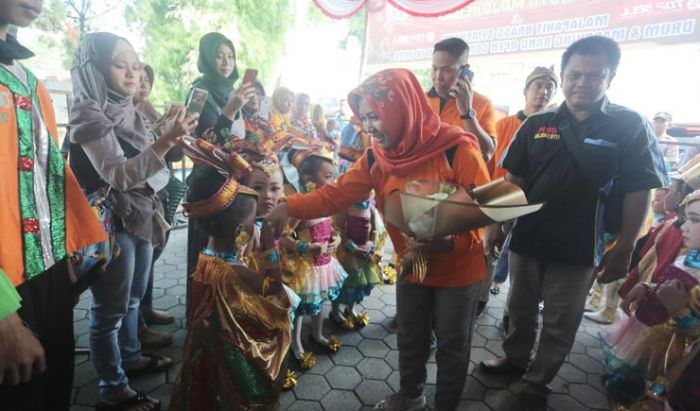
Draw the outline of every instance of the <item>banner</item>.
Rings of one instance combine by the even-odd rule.
[[[327,16],[338,19],[348,18],[355,14],[366,5],[371,13],[372,12],[383,9],[387,3],[404,12],[414,16],[433,17],[445,15],[456,11],[477,0],[314,0],[314,2]]]
[[[649,42],[660,44],[676,44],[700,41],[700,0],[668,0],[664,1],[631,0],[478,0],[457,12],[438,18],[423,18],[411,16],[388,7],[369,14],[366,59],[367,65],[389,64],[431,60],[433,44],[444,38],[457,37],[464,39],[470,45],[470,56],[477,56],[522,53],[564,48],[580,38],[592,35],[600,35],[612,38],[620,43]]]

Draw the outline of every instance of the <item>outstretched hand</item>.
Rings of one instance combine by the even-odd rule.
[[[278,206],[273,209],[265,218],[265,226],[269,225],[275,239],[277,239],[281,237],[285,227],[286,227],[289,217],[287,206],[286,202],[281,202]]]

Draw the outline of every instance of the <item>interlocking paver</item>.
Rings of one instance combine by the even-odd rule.
[[[376,380],[365,380],[356,388],[355,392],[363,403],[370,406],[375,404],[393,393],[393,391],[384,381]]]
[[[317,355],[317,366],[308,372],[298,372],[298,387],[281,395],[279,410],[324,411],[369,410],[376,402],[399,390],[398,355],[394,318],[396,311],[395,286],[388,285],[377,288],[356,310],[368,311],[372,322],[360,331],[345,331],[326,319],[323,332],[327,335],[336,334],[344,344],[339,352],[331,356]],[[156,266],[156,279],[154,291],[154,307],[170,310],[177,318],[174,324],[153,328],[174,333],[174,346],[155,352],[174,358],[175,365],[163,373],[133,380],[134,386],[163,401],[163,409],[167,408],[171,391],[177,376],[187,331],[184,327],[185,303],[186,230],[177,230],[172,233],[168,247]],[[477,321],[472,343],[470,373],[461,395],[462,401],[458,409],[472,411],[508,411],[516,409],[517,396],[523,386],[518,379],[483,374],[475,367],[480,361],[502,354],[501,344],[504,337],[502,325],[503,306],[507,292],[507,284],[498,296],[492,297],[487,310]],[[596,335],[602,327],[584,319],[570,355],[552,384],[553,392],[549,397],[548,408],[555,411],[604,410],[609,408],[604,387],[600,382],[602,352]],[[73,411],[92,409],[97,396],[97,380],[93,365],[87,355],[78,355],[75,360],[74,401]],[[74,312],[76,345],[85,348],[88,343],[87,320],[91,296],[88,290],[81,298]],[[430,407],[434,406],[436,365],[433,351],[427,365],[428,379],[424,390]],[[304,332],[306,336],[309,327],[305,323]],[[324,315],[328,313],[330,306],[325,306]]]
[[[362,382],[363,378],[354,367],[337,366],[334,367],[325,374],[326,379],[331,387],[337,389],[353,390],[355,388]]]
[[[297,398],[307,400],[320,400],[326,395],[330,388],[324,377],[322,376],[310,374],[304,374],[298,377],[298,385],[294,388],[294,392]]]
[[[371,323],[361,329],[360,333],[364,338],[369,339],[376,339],[380,340],[384,338],[388,335],[389,331],[380,324]]]
[[[325,396],[321,402],[322,405],[325,410],[341,410],[354,411],[362,408],[362,404],[353,391],[348,391],[332,390]]]
[[[388,346],[381,340],[370,340],[368,339],[361,342],[357,347],[360,351],[365,357],[380,358],[384,358],[388,353],[390,351]]]
[[[340,365],[353,366],[360,362],[363,358],[362,354],[354,347],[342,347],[339,352],[333,355],[332,360],[336,365]]]
[[[357,369],[363,378],[383,380],[387,378],[391,373],[392,369],[383,359],[373,358],[365,358],[357,365]]]

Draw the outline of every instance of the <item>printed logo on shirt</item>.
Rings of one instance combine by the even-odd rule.
[[[9,109],[13,107],[12,101],[12,97],[11,93],[7,92],[0,92],[0,109]]]
[[[8,122],[9,118],[9,112],[13,107],[12,100],[12,96],[10,92],[0,91],[0,123],[4,123]]]
[[[539,139],[558,140],[560,139],[560,135],[557,127],[549,126],[541,126],[538,130],[534,137],[535,140]]]

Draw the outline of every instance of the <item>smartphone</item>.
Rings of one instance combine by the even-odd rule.
[[[254,84],[256,80],[258,72],[258,70],[256,69],[252,69],[248,68],[250,69],[246,69],[242,82],[242,84]]]
[[[460,68],[458,74],[459,78],[463,80],[466,80],[470,82],[472,81],[474,76],[474,72],[467,66],[465,65]]]
[[[202,112],[208,96],[208,92],[209,91],[197,88],[194,88],[191,95],[186,107],[186,113],[196,113],[200,114]]]

